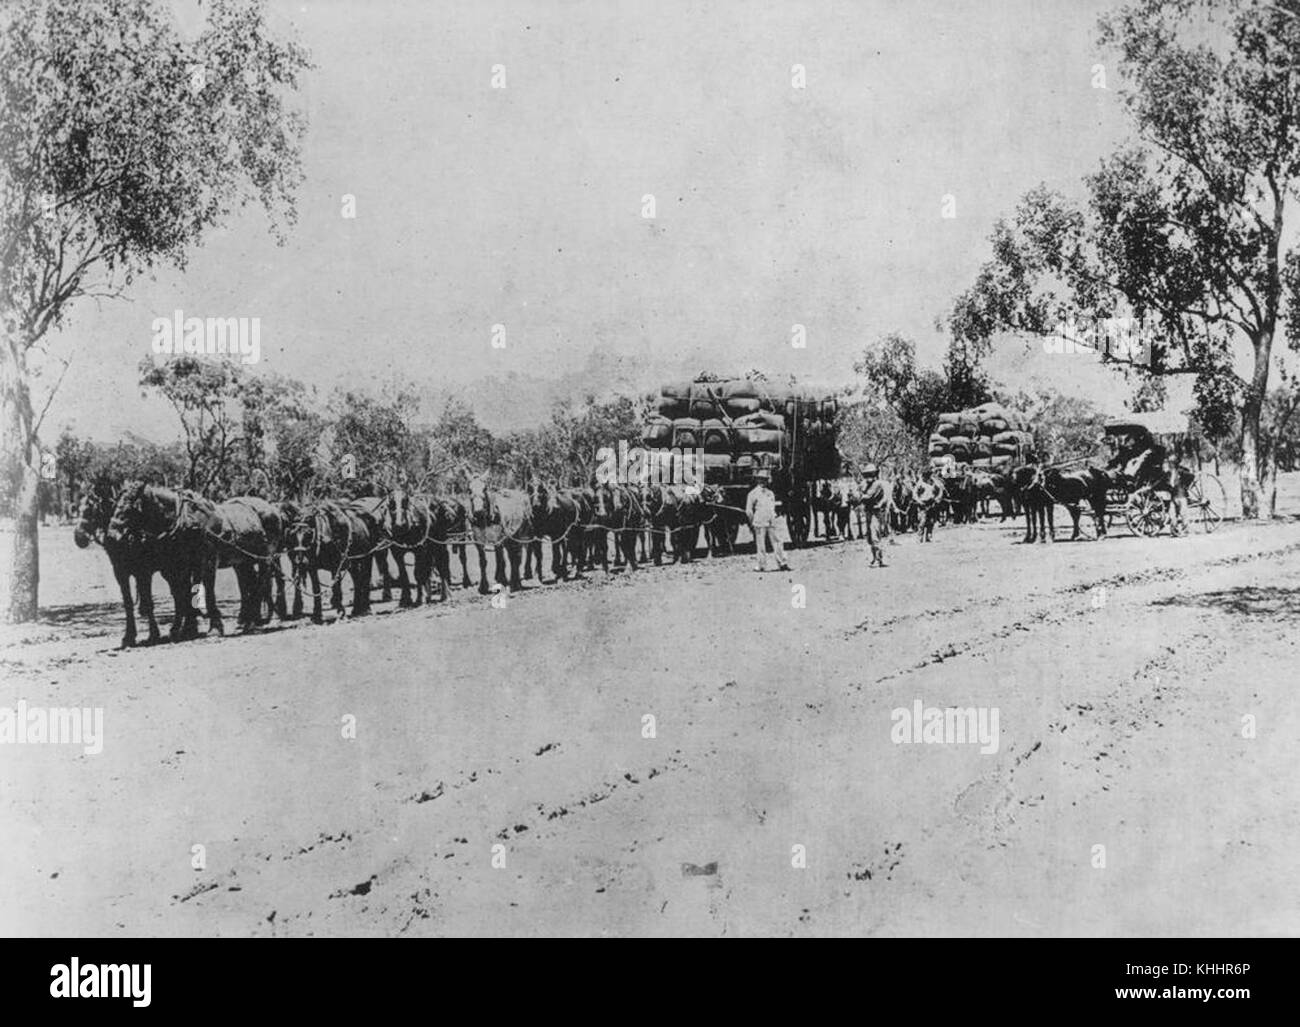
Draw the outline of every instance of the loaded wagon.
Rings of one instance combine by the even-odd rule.
[[[980,502],[986,507],[989,500],[996,497],[1002,504],[1004,517],[1015,509],[1015,499],[1004,476],[1001,486],[996,484],[999,479],[991,478],[972,493],[970,473],[1007,476],[1031,459],[1034,439],[1028,419],[1023,413],[990,401],[977,407],[939,414],[927,447],[931,466],[944,481],[948,499],[946,512],[961,519],[977,517]]]
[[[1005,473],[1024,463],[1033,447],[1033,437],[1028,420],[1022,413],[991,402],[970,409],[939,414],[928,444],[928,452],[932,466],[939,468],[965,464],[974,469]]]
[[[809,508],[811,483],[840,476],[842,463],[836,446],[838,398],[824,389],[778,387],[757,378],[721,378],[704,374],[689,382],[664,384],[654,412],[644,424],[642,443],[648,449],[702,452],[703,482],[717,497],[717,504],[741,512],[761,470],[769,473],[773,490],[785,508],[792,541],[800,545],[807,540],[807,518],[799,514]],[[729,541],[734,544],[739,518],[728,518]]]

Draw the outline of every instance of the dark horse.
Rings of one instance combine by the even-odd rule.
[[[710,559],[720,554],[729,555],[734,554],[740,527],[748,522],[745,510],[727,503],[727,494],[719,484],[705,484],[701,493],[706,513],[705,534]]]
[[[197,615],[191,600],[193,584],[203,583],[210,630],[223,633],[222,619],[216,605],[214,588],[216,561],[209,537],[215,505],[195,493],[129,482],[115,498],[108,486],[95,486],[85,497],[73,541],[83,549],[93,540],[101,543],[109,559],[121,592],[126,618],[126,628],[121,645],[130,648],[138,641],[130,580],[135,579],[140,615],[148,622],[148,643],[156,642],[160,636],[154,615],[151,581],[154,573],[161,573],[172,594],[174,610],[169,638],[174,641],[198,636]]]
[[[534,529],[537,537],[529,549],[528,561],[536,560],[539,582],[543,581],[541,567],[541,539],[544,535],[549,541],[551,549],[551,572],[554,580],[567,579],[570,575],[567,556],[570,552],[581,554],[585,533],[582,506],[579,497],[544,482],[534,482],[528,489]],[[582,564],[580,559],[575,562],[580,574]]]
[[[974,490],[976,502],[986,507],[990,500],[997,500],[1001,509],[1000,521],[1004,522],[1016,514],[1016,495],[1009,476],[995,471],[979,470],[972,475],[971,483]]]
[[[352,616],[362,616],[370,613],[370,587],[374,553],[384,542],[379,520],[371,504],[325,501],[305,506],[297,511],[297,518],[288,530],[289,550],[296,583],[305,587],[305,581],[310,580],[314,623],[322,622],[322,595],[318,573],[323,570],[332,575],[331,605],[340,618],[347,616],[342,597],[342,578],[345,571],[350,575],[353,588]]]
[[[787,490],[783,504],[791,546],[791,548],[798,548],[807,544],[809,534],[811,512],[806,483],[800,481],[792,484]]]
[[[823,480],[815,488],[811,502],[812,532],[814,538],[818,537],[818,514],[821,515],[823,528],[822,535],[828,540],[836,539],[842,503],[838,489],[829,480]]]
[[[1026,534],[1022,541],[1029,544],[1036,541],[1046,542],[1054,538],[1054,526],[1053,503],[1043,488],[1040,468],[1035,465],[1024,465],[1011,471],[1011,486],[1019,500],[1026,519]]]
[[[709,509],[704,503],[699,489],[681,485],[654,484],[645,487],[642,498],[646,523],[651,535],[650,557],[656,566],[661,565],[665,552],[671,551],[673,562],[690,562],[693,558],[700,527],[709,517]]]
[[[913,497],[915,480],[900,474],[892,481],[889,513],[891,530],[898,533],[917,530],[920,522],[919,508]]]
[[[437,572],[440,601],[447,601],[451,574],[451,555],[453,548],[458,552],[461,568],[461,587],[470,587],[465,546],[468,533],[468,512],[464,503],[454,498],[423,495],[398,488],[388,496],[388,528],[390,537],[397,552],[402,573],[399,578],[402,594],[401,605],[409,605],[403,564],[405,551],[413,551],[415,555],[415,605],[432,601],[432,573]]]
[[[1080,537],[1081,505],[1087,504],[1092,514],[1097,538],[1103,538],[1106,534],[1106,500],[1111,481],[1106,472],[1094,467],[1088,467],[1080,470],[1062,471],[1052,468],[1042,469],[1040,476],[1041,488],[1051,503],[1058,503],[1066,507],[1072,518],[1072,542]],[[1049,531],[1051,526],[1051,519],[1049,515]]]
[[[120,590],[126,616],[126,628],[121,644],[123,648],[134,646],[137,640],[135,605],[131,590],[131,582],[134,577],[140,617],[148,623],[148,643],[159,641],[160,633],[154,614],[151,592],[151,578],[157,568],[139,559],[132,560],[125,547],[116,540],[109,542],[107,535],[117,497],[116,491],[106,483],[98,483],[90,488],[83,497],[80,505],[78,521],[74,530],[74,541],[78,548],[86,549],[93,541],[104,547]],[[176,620],[172,623],[171,638],[178,638],[182,629],[186,627],[184,614],[188,607],[190,591],[186,587],[183,602],[173,593],[178,600],[174,605]]]
[[[240,587],[241,599],[239,622],[241,628],[247,629],[268,622],[273,608],[281,621],[286,620],[285,585],[280,566],[280,555],[284,548],[286,524],[283,508],[257,496],[242,496],[229,499],[215,505],[206,532],[208,543],[216,557],[218,567],[233,567]]]
[[[638,535],[646,525],[645,509],[626,486],[605,482],[594,487],[594,494],[592,543],[595,547],[595,556],[600,562],[605,572],[609,574],[608,553],[608,537],[613,534],[616,567],[626,563],[633,572],[638,569],[636,548]]]
[[[398,568],[399,607],[419,606],[427,599],[431,602],[430,581],[435,562],[434,513],[429,498],[417,495],[400,485],[388,492],[381,514],[382,526]],[[412,553],[415,594],[412,600],[411,580],[407,572],[406,553]],[[440,575],[441,598],[446,599],[446,580]]]

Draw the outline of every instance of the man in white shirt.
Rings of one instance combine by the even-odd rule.
[[[757,560],[756,571],[766,571],[766,548],[770,542],[779,570],[790,570],[777,531],[776,497],[768,486],[770,475],[765,470],[756,473],[756,484],[746,498],[746,515],[755,538]]]

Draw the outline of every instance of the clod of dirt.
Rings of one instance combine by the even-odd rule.
[[[345,895],[352,895],[363,896],[369,893],[377,879],[377,875],[372,875],[371,878],[356,885],[350,889],[341,889],[331,894],[330,898],[334,898],[341,897]]]

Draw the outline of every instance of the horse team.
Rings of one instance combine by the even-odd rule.
[[[404,486],[358,485],[353,497],[274,502],[253,494],[215,501],[186,490],[134,482],[119,490],[93,488],[83,499],[73,539],[80,548],[98,541],[109,557],[127,618],[123,647],[137,644],[136,608],[152,643],[160,638],[152,601],[152,578],[160,573],[172,594],[174,614],[168,637],[174,640],[197,636],[199,615],[192,595],[200,588],[209,631],[225,630],[214,592],[217,569],[232,568],[240,591],[238,622],[241,630],[303,614],[305,598],[317,623],[323,620],[322,574],[328,576],[330,607],[344,617],[343,578],[350,578],[353,616],[369,613],[372,584],[381,585],[385,602],[397,589],[402,607],[447,599],[453,580],[453,557],[459,558],[459,587],[471,588],[468,549],[478,552],[478,591],[490,593],[487,550],[494,551],[494,582],[512,592],[534,576],[544,582],[542,541],[549,542],[551,580],[579,579],[599,565],[608,574],[612,555],[614,567],[692,561],[702,531],[709,556],[732,552],[744,515],[717,486],[603,484],[565,488],[537,481],[524,489],[496,488],[483,474],[467,476],[468,488],[459,495],[437,496]],[[867,538],[876,549],[875,535],[918,529],[919,515],[909,480],[850,479],[815,483],[786,497],[784,510],[792,544],[800,547],[813,538]],[[979,502],[1000,501],[1003,519],[1023,508],[1027,542],[1054,537],[1053,505],[1060,502],[1070,511],[1078,538],[1081,505],[1091,507],[1099,536],[1105,534],[1106,472],[1094,470],[1070,472],[1027,466],[1006,475],[971,475],[945,499],[953,521],[974,520]],[[287,596],[289,580],[294,590],[291,614]]]
[[[240,590],[239,625],[242,630],[303,613],[304,598],[310,601],[313,621],[322,622],[326,593],[320,578],[328,576],[329,604],[340,617],[350,615],[343,601],[343,578],[351,579],[351,616],[369,613],[372,583],[382,585],[385,602],[398,590],[402,607],[447,599],[453,576],[453,558],[459,558],[459,587],[471,588],[468,549],[478,551],[478,591],[489,594],[488,549],[494,553],[494,582],[513,591],[535,575],[543,582],[543,540],[550,543],[552,580],[583,576],[597,566],[637,568],[643,562],[692,561],[702,529],[710,556],[731,551],[745,512],[730,506],[717,486],[599,484],[588,488],[563,488],[537,482],[524,489],[496,488],[478,474],[460,496],[437,496],[399,486],[357,485],[354,497],[274,502],[258,496],[240,496],[217,502],[190,491],[134,482],[118,491],[103,485],[89,490],[82,502],[73,538],[81,549],[97,541],[108,554],[126,613],[124,648],[137,644],[136,607],[153,643],[160,638],[152,597],[152,578],[159,573],[170,588],[174,612],[169,637],[174,641],[197,636],[200,625],[192,594],[200,588],[209,631],[225,632],[214,589],[217,569],[232,568]],[[291,615],[287,595],[289,579],[294,590]]]
[[[1081,518],[1085,509],[1092,515],[1096,538],[1106,536],[1108,491],[1126,486],[1119,473],[1094,467],[1070,470],[1028,463],[1008,472],[964,468],[960,473],[940,478],[943,489],[936,513],[939,523],[974,523],[991,513],[991,505],[998,504],[1001,522],[1023,513],[1026,526],[1025,543],[1055,540],[1055,506],[1064,506],[1072,519],[1072,540],[1081,537]],[[852,525],[857,524],[857,538],[867,538],[874,514],[886,531],[897,533],[919,530],[924,516],[914,496],[917,478],[898,476],[878,484],[882,494],[872,492],[877,483],[849,477],[815,484],[811,491],[811,498],[787,502],[791,539],[806,542],[809,529],[814,536],[853,538]]]

